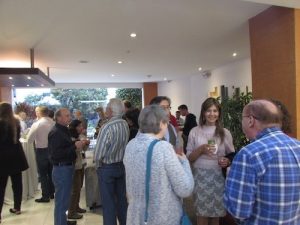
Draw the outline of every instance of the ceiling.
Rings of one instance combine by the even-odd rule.
[[[35,66],[46,72],[48,66],[50,78],[57,83],[129,83],[156,82],[183,78],[200,74],[199,67],[203,70],[209,70],[242,58],[249,57],[248,19],[256,15],[270,6],[255,2],[263,2],[300,8],[300,1],[256,0],[251,1],[235,0],[102,0],[0,0],[0,67],[30,67],[30,49],[33,48],[35,53]],[[137,34],[136,38],[129,37],[132,32]],[[231,56],[234,52],[238,53],[236,57]],[[122,64],[117,63],[122,60]]]

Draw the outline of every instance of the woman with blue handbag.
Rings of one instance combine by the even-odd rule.
[[[164,135],[167,129],[169,118],[166,112],[159,105],[151,105],[144,108],[141,112],[139,118],[139,134],[132,140],[128,144],[125,151],[124,162],[126,173],[126,184],[128,203],[127,220],[127,224],[134,225],[140,225],[144,224],[153,225],[174,225],[185,224],[185,222],[189,222],[182,209],[182,198],[187,197],[192,193],[194,185],[194,181],[189,162],[184,154],[178,155],[176,154],[172,145],[166,141],[159,140],[164,137]]]

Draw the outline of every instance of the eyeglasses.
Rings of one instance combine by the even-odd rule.
[[[242,118],[246,117],[250,118],[248,117],[252,117],[257,120],[261,120],[259,118],[255,116],[250,114],[251,115],[242,115]]]

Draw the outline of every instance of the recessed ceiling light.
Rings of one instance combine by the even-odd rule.
[[[138,35],[136,33],[132,33],[131,32],[130,37],[134,38]]]
[[[234,57],[238,56],[237,55],[237,53],[235,52],[231,55]]]
[[[16,85],[13,84],[10,86],[14,87]]]
[[[200,67],[199,66],[198,71],[201,71],[202,69],[202,67]]]
[[[31,85],[28,84],[25,86],[29,87]]]
[[[166,81],[167,79],[165,76],[164,80]]]
[[[122,64],[123,62],[122,61],[118,61],[118,64]]]
[[[29,80],[32,78],[29,76],[26,78]]]
[[[112,74],[110,75],[113,77],[116,75]]]
[[[14,77],[9,77],[10,80],[14,79],[12,78]]]
[[[41,84],[42,87],[44,87],[44,84]]]

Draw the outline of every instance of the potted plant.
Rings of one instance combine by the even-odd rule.
[[[232,97],[223,97],[221,103],[223,117],[223,121],[224,127],[228,129],[231,133],[233,138],[233,143],[236,151],[238,151],[244,146],[249,143],[248,139],[247,139],[242,130],[241,120],[242,118],[242,113],[244,106],[248,104],[252,99],[252,93],[250,92],[245,92],[247,93],[239,92],[237,88]]]

